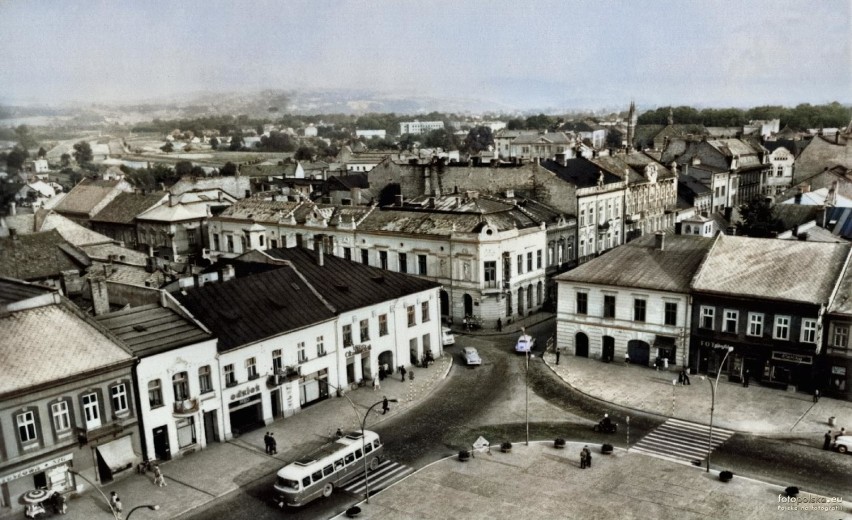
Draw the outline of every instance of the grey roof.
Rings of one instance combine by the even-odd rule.
[[[209,340],[213,336],[190,320],[182,316],[175,311],[156,304],[148,304],[98,316],[94,318],[125,343],[136,356],[148,356],[176,348]]]
[[[597,186],[599,175],[604,172],[604,184],[618,183],[622,181],[620,177],[612,174],[608,171],[602,170],[599,166],[585,158],[577,158],[567,160],[564,166],[556,161],[548,160],[541,162],[541,166],[557,175],[560,179],[573,184],[580,188]]]
[[[121,193],[112,201],[90,219],[93,222],[99,222],[119,224],[132,224],[136,216],[150,209],[154,206],[164,201],[167,196],[166,192],[153,192],[148,194],[132,193]]]
[[[837,244],[779,240],[719,235],[704,264],[693,282],[693,289],[700,292],[817,304],[826,303],[843,266],[850,249],[849,244]]]
[[[852,169],[852,139],[840,139],[836,145],[833,140],[816,135],[796,158],[793,183],[795,184],[824,170],[838,164]]]
[[[123,182],[119,180],[84,179],[73,188],[67,194],[57,205],[54,209],[59,212],[90,215],[91,211],[106,197]]]
[[[45,294],[56,292],[55,290],[12,278],[0,277],[0,309],[9,304],[22,301]]]
[[[69,243],[55,230],[22,235],[15,238],[0,238],[0,276],[6,276],[26,280],[33,280],[56,277],[60,276],[62,271],[71,270],[79,271],[92,264],[87,256]]]
[[[714,242],[712,238],[682,235],[666,235],[663,250],[655,248],[655,235],[644,235],[555,278],[559,281],[605,285],[684,293],[689,292],[690,284],[702,261]]]
[[[852,265],[846,267],[844,274],[839,283],[835,298],[826,311],[834,314],[842,314],[848,316],[852,316]]]
[[[644,153],[638,152],[632,152],[594,158],[590,161],[599,166],[603,169],[629,181],[630,185],[650,182],[645,176],[645,168],[652,164],[657,167],[657,180],[662,180],[674,178],[675,174],[667,167]]]

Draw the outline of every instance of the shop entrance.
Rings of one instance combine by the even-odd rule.
[[[578,332],[575,337],[575,355],[579,357],[589,357],[589,341],[588,336],[584,333]]]
[[[155,455],[156,459],[165,461],[171,459],[168,431],[168,427],[166,425],[153,429],[153,439]]]
[[[635,364],[645,366],[649,366],[650,354],[650,345],[646,342],[639,340],[630,340],[628,343],[628,354],[630,358],[631,364]]]
[[[262,407],[260,394],[255,395],[241,400],[236,403],[229,404],[229,411],[231,426],[231,431],[235,436],[264,426],[264,422],[262,416]]]
[[[615,338],[608,336],[603,336],[603,360],[609,362],[613,361],[614,357],[615,347]]]

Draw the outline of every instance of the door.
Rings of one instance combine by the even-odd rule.
[[[279,417],[281,414],[280,392],[280,388],[270,391],[270,396],[272,412],[273,417]]]
[[[584,333],[580,332],[575,335],[575,355],[579,357],[588,357],[589,353],[589,343],[588,336]]]
[[[464,294],[463,300],[464,306],[464,316],[473,316],[473,300],[470,294]]]
[[[168,434],[168,426],[165,425],[160,427],[153,429],[153,437],[155,456],[157,460],[170,460],[170,448]]]
[[[613,361],[614,357],[615,343],[615,339],[610,336],[603,336],[603,360],[609,362]]]
[[[441,316],[446,317],[450,315],[449,297],[447,292],[441,289],[440,294],[440,310]]]
[[[219,438],[217,428],[217,413],[214,409],[214,411],[206,412],[204,414],[204,420],[205,438],[207,443],[214,442],[219,442]]]
[[[629,354],[631,364],[635,364],[645,366],[649,366],[650,356],[650,345],[644,341],[636,340],[632,340],[628,342],[628,356]]]

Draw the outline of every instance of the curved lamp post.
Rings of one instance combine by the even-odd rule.
[[[726,351],[718,368],[715,382],[711,382],[710,379],[702,378],[710,383],[711,389],[711,402],[710,417],[706,466],[706,472],[710,472],[710,459],[712,448],[712,438],[713,420],[715,405],[715,398],[722,367],[723,367],[727,356],[734,350],[734,346],[728,346]]]
[[[76,471],[68,469],[68,472],[72,474],[81,478],[88,483],[95,489],[98,491],[105,501],[108,507],[110,512],[116,520],[121,520],[119,513],[115,509],[110,501],[100,488],[86,477],[80,473]]]
[[[125,520],[129,520],[133,512],[139,509],[147,508],[148,509],[154,511],[156,511],[160,509],[160,505],[142,505],[135,507],[129,511],[125,519]]]
[[[365,436],[364,434],[366,421],[372,409],[381,404],[383,404],[384,400],[378,401],[370,406],[362,418],[359,413],[356,405],[345,392],[339,392],[339,388],[325,381],[323,383],[342,394],[347,400],[352,407],[360,424],[362,439],[362,449],[364,465],[365,483],[365,500],[368,505],[370,493],[369,490],[369,476],[367,462]],[[388,403],[398,403],[398,399],[388,399]]]

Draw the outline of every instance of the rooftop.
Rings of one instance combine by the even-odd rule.
[[[61,202],[55,208],[58,212],[90,215],[94,208],[107,196],[121,184],[127,184],[120,180],[84,179],[68,192]]]
[[[91,218],[91,222],[99,222],[121,224],[132,224],[137,215],[142,213],[166,200],[167,193],[163,192],[152,192],[147,194],[135,193],[121,193],[117,197]]]
[[[589,160],[582,158],[568,159],[564,165],[558,162],[550,160],[542,161],[541,166],[554,173],[561,179],[575,185],[580,188],[592,187],[597,186],[600,175],[603,173],[604,177],[604,184],[618,183],[622,181],[620,177],[602,169],[597,165]]]
[[[76,249],[61,236],[57,230],[43,232],[4,238],[0,238],[0,276],[6,276],[24,280],[34,280],[61,276],[61,271],[72,270],[78,271],[92,264],[90,260],[84,253]]]
[[[148,356],[176,348],[209,340],[213,336],[191,321],[171,309],[163,307],[158,304],[148,304],[98,316],[94,318],[124,342],[136,356]]]

